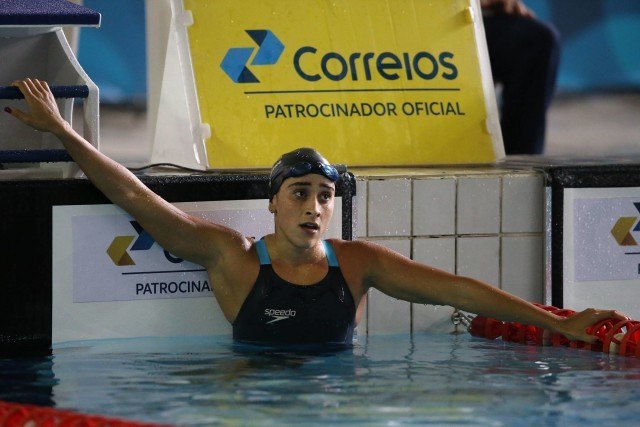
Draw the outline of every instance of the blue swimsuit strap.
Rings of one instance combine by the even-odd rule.
[[[339,264],[333,248],[331,244],[327,241],[323,239],[323,244],[326,256],[328,261],[328,265],[331,267],[339,267]]]
[[[260,265],[267,265],[271,264],[270,258],[264,240],[258,240],[256,243],[256,248],[258,253]],[[339,264],[333,248],[328,241],[324,240],[323,245],[328,262],[329,267],[339,267]]]
[[[271,264],[270,258],[264,240],[258,240],[256,243],[256,248],[258,253],[260,265],[267,265]]]

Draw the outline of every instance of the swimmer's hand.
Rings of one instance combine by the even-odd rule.
[[[615,310],[600,310],[589,308],[564,319],[562,318],[558,331],[570,340],[575,341],[581,341],[593,344],[599,341],[597,337],[587,333],[587,328],[603,320],[608,319],[628,320],[628,317]]]
[[[29,108],[29,112],[24,112],[18,109],[12,108],[5,109],[5,111],[29,126],[40,131],[51,132],[58,135],[69,125],[62,117],[60,113],[54,97],[47,83],[37,79],[28,79],[15,81],[10,85],[16,87],[23,93],[26,103]]]

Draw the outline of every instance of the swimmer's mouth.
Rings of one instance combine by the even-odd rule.
[[[318,224],[309,222],[305,222],[307,223],[303,223],[299,225],[303,228],[304,228],[312,230],[319,230],[320,228],[320,226]]]

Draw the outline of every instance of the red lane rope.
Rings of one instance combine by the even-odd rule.
[[[472,321],[469,327],[469,332],[474,336],[493,340],[500,337],[505,341],[534,345],[568,346],[574,348],[618,354],[624,356],[632,355],[640,357],[640,321],[632,320],[606,319],[595,324],[587,329],[588,333],[597,337],[598,341],[593,344],[580,341],[571,341],[563,335],[551,332],[532,325],[523,325],[517,322],[505,322],[483,316],[476,316]],[[558,307],[534,304],[538,307],[562,317],[569,317],[575,314],[574,310],[556,308]]]
[[[0,401],[0,427],[158,427],[166,425],[139,422],[114,418],[85,414],[67,410],[63,410],[33,405],[4,402]]]

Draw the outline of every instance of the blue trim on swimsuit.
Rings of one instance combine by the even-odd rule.
[[[270,258],[264,240],[258,240],[256,243],[256,248],[258,253],[260,265],[267,265],[271,264]]]
[[[328,265],[331,267],[339,267],[339,264],[334,250],[332,246],[328,241],[324,240],[323,239],[323,244],[326,256],[328,261]]]
[[[268,252],[265,241],[263,240],[258,240],[256,243],[256,247],[259,259],[260,265],[267,265],[271,264],[270,258]],[[322,240],[323,246],[328,263],[329,267],[339,267],[338,259],[332,246],[327,240]]]

